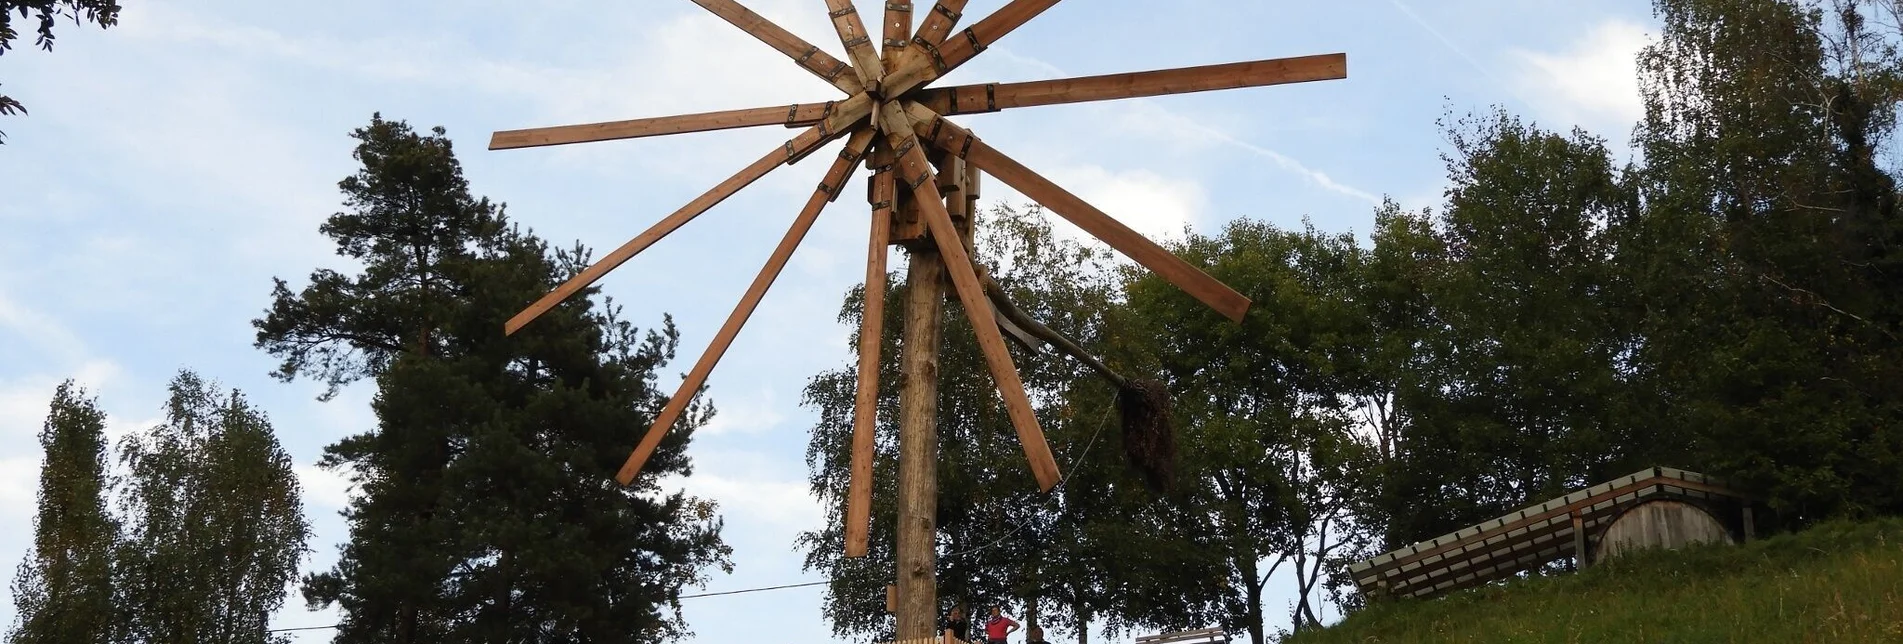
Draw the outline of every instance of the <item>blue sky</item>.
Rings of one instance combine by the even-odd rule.
[[[312,467],[323,445],[372,425],[367,386],[320,404],[318,385],[270,380],[271,358],[252,347],[250,321],[264,311],[274,275],[298,284],[317,266],[348,269],[316,227],[341,206],[335,183],[355,170],[348,133],[377,113],[421,127],[446,126],[475,192],[508,203],[511,217],[557,243],[580,239],[604,253],[791,135],[771,128],[513,151],[485,151],[492,130],[838,99],[838,94],[768,48],[688,2],[649,0],[625,3],[457,1],[282,3],[183,1],[131,3],[111,31],[64,26],[50,55],[22,43],[0,60],[0,87],[32,111],[0,122],[0,363],[0,525],[0,578],[10,578],[27,547],[40,452],[34,439],[57,381],[75,377],[99,397],[115,435],[156,423],[167,379],[182,367],[241,389],[268,412],[298,466],[316,533],[311,568],[328,567],[346,530],[336,513],[350,492],[340,479]],[[1087,105],[1034,108],[958,118],[991,143],[1141,231],[1161,238],[1243,217],[1365,234],[1382,195],[1414,207],[1438,204],[1444,181],[1437,117],[1500,105],[1552,128],[1584,127],[1622,147],[1639,110],[1630,58],[1656,28],[1644,0],[1345,0],[1341,2],[1071,0],[1015,32],[944,82],[1019,81],[1336,52],[1349,54],[1349,80]],[[695,441],[696,476],[677,484],[721,502],[737,570],[710,578],[708,592],[809,581],[791,541],[825,516],[806,490],[803,454],[811,415],[797,404],[807,377],[848,361],[847,329],[834,321],[841,295],[863,275],[863,183],[856,181],[822,218],[709,381],[719,416]],[[671,312],[682,330],[682,356],[668,373],[683,373],[710,339],[824,169],[810,162],[777,171],[622,267],[601,283],[640,325]],[[685,601],[694,642],[829,642],[818,587]],[[843,58],[818,0],[747,0],[747,5]],[[295,595],[276,623],[284,627],[332,624],[331,612],[306,612]],[[1023,200],[992,180],[983,190],[987,202]],[[975,21],[1004,0],[971,0],[965,14]],[[0,621],[13,622],[11,601],[0,602]]]

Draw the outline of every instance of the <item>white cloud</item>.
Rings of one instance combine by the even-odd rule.
[[[321,514],[318,510],[337,510],[345,508],[348,504],[353,488],[346,472],[335,472],[313,465],[299,465],[294,470],[300,484],[302,497],[308,512],[313,516]]]
[[[1164,176],[1148,170],[1136,170],[1113,172],[1095,165],[1058,168],[1051,173],[1052,180],[1135,231],[1155,241],[1180,236],[1184,226],[1197,224],[1208,201],[1201,184],[1191,179]],[[1083,232],[1059,217],[1053,216],[1059,230],[1079,240],[1088,239]]]
[[[1648,34],[1642,25],[1618,19],[1612,19],[1597,25],[1562,51],[1552,52],[1515,49],[1511,54],[1518,68],[1515,81],[1519,93],[1528,99],[1544,118],[1561,127],[1582,126],[1612,135],[1622,134],[1642,116],[1643,108],[1638,88],[1635,57],[1648,42]]]
[[[690,495],[713,500],[718,503],[720,512],[730,525],[740,524],[781,534],[792,534],[798,531],[818,528],[823,524],[824,513],[804,480],[783,480],[752,476],[731,476],[698,470],[693,476],[685,478],[671,477],[660,484],[663,490],[683,490]]]
[[[751,392],[715,392],[713,396],[717,414],[703,427],[696,434],[714,436],[729,434],[744,434],[765,432],[779,425],[786,418],[781,411],[786,406],[770,388],[763,387]]]

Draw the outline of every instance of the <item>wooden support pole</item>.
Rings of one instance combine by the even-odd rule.
[[[1583,519],[1579,513],[1575,512],[1571,516],[1571,522],[1573,533],[1573,545],[1576,561],[1576,569],[1585,569],[1590,563],[1590,557],[1587,551],[1587,543]]]
[[[901,640],[932,638],[936,630],[936,480],[937,446],[936,421],[938,362],[942,331],[944,261],[937,251],[923,244],[911,248],[907,278],[908,289],[900,360],[901,364],[899,490],[897,531],[896,636]],[[902,202],[901,208],[917,209],[917,201]]]
[[[1743,537],[1745,542],[1752,542],[1755,538],[1755,533],[1754,512],[1752,506],[1746,504],[1742,509],[1742,529]]]

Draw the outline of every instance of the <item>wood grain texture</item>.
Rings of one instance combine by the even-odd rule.
[[[1057,3],[1060,0],[1013,0],[992,14],[957,35],[953,35],[930,50],[918,45],[916,39],[899,71],[887,75],[883,82],[887,96],[901,96],[913,89],[952,71],[1015,29]]]
[[[934,147],[963,157],[971,164],[1071,222],[1086,232],[1156,273],[1229,319],[1240,322],[1251,305],[1249,299],[1066,190],[986,144],[968,131],[936,115],[920,104],[910,103],[907,107],[916,133],[927,138]]]
[[[939,0],[928,13],[914,38],[918,43],[928,43],[933,46],[937,46],[945,41],[947,36],[962,16],[967,0]]]
[[[616,479],[624,486],[631,484],[666,434],[701,388],[708,376],[775,280],[820,213],[859,162],[874,133],[869,128],[863,128],[851,135],[843,152],[828,171],[821,183],[781,240],[738,304],[618,473]]]
[[[874,451],[885,302],[885,290],[893,189],[893,173],[887,168],[874,174],[871,194],[872,207],[860,331],[855,404],[845,531],[845,555],[852,558],[863,557],[868,552]]]
[[[1322,55],[1040,81],[947,87],[924,90],[916,94],[917,101],[940,115],[982,113],[1014,108],[1146,97],[1340,79],[1347,78],[1346,54]]]
[[[489,145],[490,150],[512,149],[657,136],[768,125],[811,126],[829,117],[837,104],[831,102],[753,108],[685,115],[503,131],[495,132]]]
[[[791,58],[800,66],[848,95],[859,94],[865,87],[849,70],[850,66],[733,0],[692,0],[692,1]]]
[[[873,45],[872,35],[867,29],[851,0],[826,0],[832,24],[851,61],[852,69],[864,89],[870,94],[878,95],[880,83],[884,70],[877,48]]]
[[[1018,435],[1033,474],[1043,492],[1051,490],[1060,479],[1059,471],[1023,388],[1022,382],[995,321],[995,314],[978,281],[969,255],[939,193],[931,166],[911,129],[912,125],[902,106],[887,103],[881,122],[892,128],[886,131],[887,140],[898,154],[898,178],[912,194],[921,211],[952,281]]]
[[[940,254],[928,249],[914,249],[909,258],[907,298],[900,361],[901,374],[899,457],[896,539],[896,593],[895,609],[896,635],[901,639],[929,638],[936,629],[938,609],[936,591],[937,410],[940,348],[942,344],[943,264]]]
[[[885,9],[882,22],[883,38],[881,49],[882,62],[888,73],[896,71],[904,59],[904,53],[911,37],[913,5],[911,0],[887,0],[884,5]]]

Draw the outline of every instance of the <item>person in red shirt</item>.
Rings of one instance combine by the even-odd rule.
[[[1009,634],[1020,628],[1018,623],[1003,615],[1000,606],[994,604],[990,609],[990,617],[984,625],[987,644],[1005,644]]]

